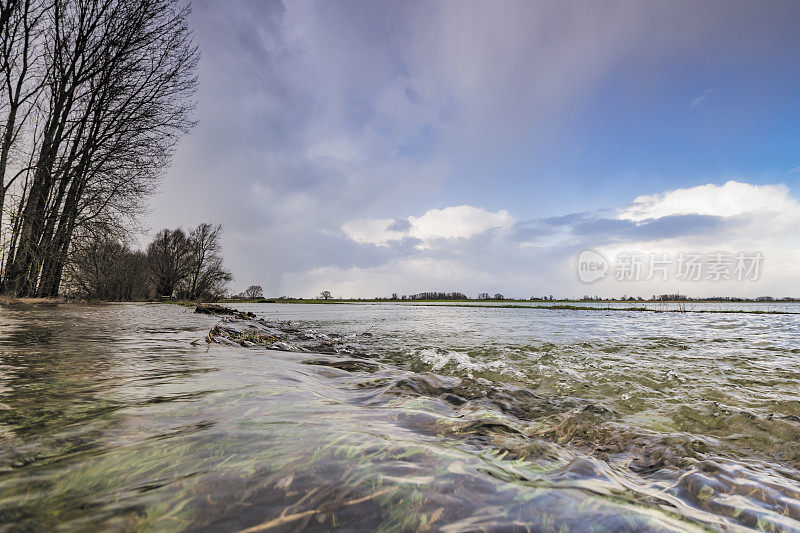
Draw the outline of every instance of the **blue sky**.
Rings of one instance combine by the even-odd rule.
[[[694,294],[790,294],[800,272],[790,267],[800,256],[791,235],[800,188],[800,2],[290,2],[251,1],[195,1],[192,20],[202,53],[197,129],[183,141],[152,205],[152,229],[211,221],[225,225],[225,259],[235,275],[234,290],[257,282],[271,295],[311,296],[328,289],[341,296],[371,296],[429,290],[579,296],[588,291],[610,296],[680,290]],[[612,256],[624,247],[646,253],[722,250],[764,250],[765,264],[759,280],[749,283],[614,283],[610,279],[586,288],[573,273],[578,251],[591,247]],[[653,220],[623,214],[644,204]],[[546,219],[566,216],[571,224],[553,224]],[[772,218],[781,220],[766,229],[759,225]],[[406,229],[386,236],[386,226]],[[779,205],[785,212],[777,217],[769,210]]]

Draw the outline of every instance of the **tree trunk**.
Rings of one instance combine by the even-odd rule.
[[[82,193],[84,180],[76,178],[72,182],[63,209],[61,219],[55,234],[53,244],[53,252],[47,259],[43,271],[38,293],[40,297],[56,297],[60,286],[63,269],[78,216],[78,200]]]
[[[16,253],[13,261],[10,265],[6,283],[6,290],[16,296],[28,296],[31,291],[30,282],[34,275],[31,271],[38,257],[37,245],[44,221],[44,212],[51,185],[51,179],[50,172],[55,159],[55,149],[51,139],[45,139],[30,192],[22,214],[22,224],[19,235]]]

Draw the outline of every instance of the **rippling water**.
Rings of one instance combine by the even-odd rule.
[[[334,305],[266,304],[239,306],[267,320],[235,324],[170,305],[121,304],[0,307],[0,529],[41,531],[58,527],[74,530],[240,530],[259,531],[342,528],[352,530],[588,530],[800,529],[800,317],[796,315],[662,313],[416,306],[393,304]],[[307,350],[298,352],[204,342],[205,335],[216,325],[280,336],[282,346]],[[797,306],[772,304],[770,308],[797,311]]]

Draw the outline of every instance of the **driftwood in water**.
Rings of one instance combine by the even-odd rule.
[[[255,319],[255,314],[251,312],[240,311],[235,309],[215,304],[199,304],[195,309],[195,313],[219,316],[220,315],[227,315],[242,319]]]

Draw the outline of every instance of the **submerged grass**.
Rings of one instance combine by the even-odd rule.
[[[537,395],[516,385],[430,375],[428,367],[409,370],[368,362],[353,367],[349,351],[346,358],[320,357],[318,364],[350,369],[351,373],[310,371],[309,357],[221,348],[174,353],[175,329],[163,334],[169,343],[145,346],[145,357],[138,357],[139,343],[129,353],[113,343],[131,328],[112,315],[113,330],[100,341],[111,345],[113,379],[99,386],[96,352],[84,358],[85,344],[76,344],[71,356],[62,343],[52,345],[50,359],[34,359],[24,345],[19,351],[15,388],[0,395],[13,409],[0,408],[0,429],[9,432],[9,450],[0,488],[0,521],[21,529],[48,530],[57,525],[71,529],[158,530],[226,530],[263,531],[336,528],[393,531],[516,529],[559,531],[599,524],[595,530],[674,530],[743,524],[765,530],[781,529],[774,515],[795,513],[781,494],[746,480],[730,489],[709,469],[694,468],[703,455],[683,449],[695,442],[673,443],[685,434],[649,441],[638,431],[625,432],[610,409]],[[271,347],[278,338],[264,322],[236,325],[226,319],[212,328],[212,334],[243,344]],[[680,479],[668,454],[692,460]],[[652,483],[628,466],[658,466]],[[133,334],[157,331],[161,321],[149,320]],[[541,309],[609,310],[556,304]],[[545,344],[542,359],[562,350],[558,344]],[[57,363],[62,365],[44,381],[39,373]],[[186,362],[191,373],[174,374],[174,365]],[[185,339],[197,334],[194,327],[180,330]],[[533,308],[528,305],[481,305],[485,307]],[[382,372],[374,375],[363,372],[366,364]],[[305,333],[298,326],[287,338]],[[615,310],[653,311],[637,307]]]

